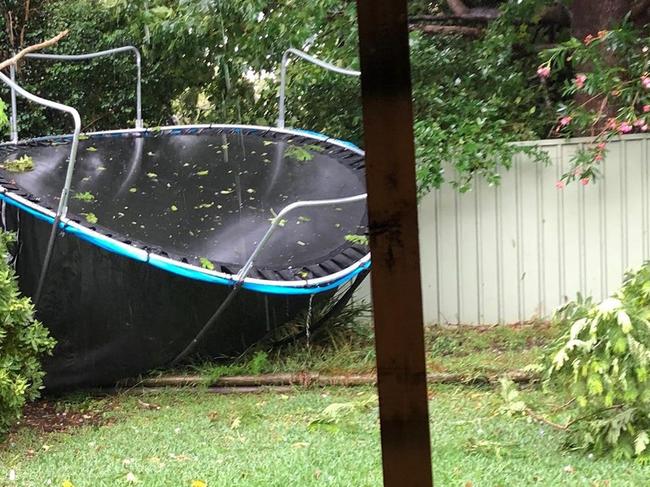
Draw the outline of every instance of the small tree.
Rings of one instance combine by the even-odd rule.
[[[44,375],[40,360],[43,355],[52,352],[55,342],[45,327],[35,319],[33,306],[29,298],[21,295],[18,289],[14,271],[7,262],[8,246],[13,240],[13,235],[9,233],[0,233],[0,433],[5,432],[19,417],[25,404],[39,396]]]
[[[612,297],[598,304],[589,299],[579,298],[561,308],[555,317],[565,331],[548,355],[549,380],[560,382],[570,391],[578,406],[578,410],[566,428],[571,434],[572,446],[602,453],[611,452],[620,457],[636,457],[645,461],[650,459],[650,262],[635,272],[628,273],[620,290]]]
[[[51,353],[55,345],[54,339],[50,337],[48,330],[34,318],[34,308],[29,298],[21,295],[18,288],[14,271],[8,263],[8,246],[13,240],[13,234],[1,232],[0,237],[0,434],[4,433],[19,417],[25,404],[39,396],[44,375],[40,360],[43,355]],[[4,104],[0,99],[0,130],[7,124]]]

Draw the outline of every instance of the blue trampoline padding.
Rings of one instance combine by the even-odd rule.
[[[235,281],[214,275],[197,268],[189,268],[183,265],[178,265],[173,262],[141,249],[122,243],[84,227],[74,227],[64,223],[59,223],[60,227],[64,232],[75,236],[109,252],[132,259],[180,276],[195,280],[222,285],[233,286]],[[337,280],[322,286],[308,287],[291,287],[257,283],[244,282],[242,287],[249,290],[267,294],[294,295],[302,295],[317,294],[335,289],[352,279],[360,273],[370,267],[370,262],[366,262]],[[54,223],[54,218],[16,200],[7,193],[0,193],[0,200],[21,210],[50,225]]]
[[[325,136],[325,135],[318,132],[301,129],[292,129],[293,131],[302,133],[306,135],[312,136],[316,136],[318,138],[325,138],[334,142],[338,144],[343,145],[355,151],[359,151],[363,150],[358,147],[358,146],[351,142],[333,138]]]

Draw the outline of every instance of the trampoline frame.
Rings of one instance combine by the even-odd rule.
[[[101,57],[109,56],[126,52],[133,52],[135,57],[137,72],[136,97],[136,115],[135,128],[143,128],[141,86],[141,55],[139,50],[133,46],[125,46],[121,47],[89,53],[74,55],[60,54],[28,53],[23,57],[28,58],[55,61],[80,61],[89,60]],[[10,122],[11,124],[11,139],[14,143],[18,143],[17,113],[16,90],[11,86],[11,95],[12,113]],[[10,75],[11,81],[15,82],[15,64],[10,64]]]
[[[340,74],[349,76],[360,77],[361,73],[360,71],[353,70],[339,67],[327,62],[321,60],[310,55],[303,51],[293,48],[288,48],[283,54],[281,63],[279,97],[279,114],[277,124],[278,128],[285,128],[285,114],[286,108],[285,104],[286,94],[286,72],[290,54],[316,65],[324,69]]]
[[[226,285],[271,294],[314,294],[335,289],[370,267],[370,253],[346,268],[326,276],[316,278],[287,281],[261,279],[248,277],[256,257],[268,242],[284,217],[296,208],[341,205],[367,200],[367,193],[342,198],[318,200],[303,200],[294,202],[284,207],[273,219],[264,235],[240,270],[235,274],[229,274],[192,265],[140,249],[110,237],[67,218],[68,200],[74,171],[81,128],[80,116],[76,109],[35,95],[25,90],[16,83],[14,77],[14,65],[10,65],[12,75],[10,79],[0,72],[0,80],[10,87],[12,96],[12,123],[15,123],[15,93],[35,103],[71,114],[76,125],[73,135],[41,137],[33,140],[73,139],[64,186],[56,213],[0,186],[0,200],[17,207],[53,225],[35,299],[37,303],[52,255],[52,250],[58,229],[76,236],[108,251],[134,259],[187,278]],[[353,144],[310,131],[284,128],[284,120],[286,84],[286,69],[290,53],[328,70],[347,75],[360,76],[359,72],[336,67],[291,47],[284,53],[282,61],[278,128],[248,125],[220,124],[175,125],[155,128],[156,131],[210,128],[263,130],[313,138],[319,141],[337,145],[363,156],[365,152]],[[149,133],[153,131],[142,127],[141,108],[141,60],[139,51],[133,46],[79,55],[30,54],[34,58],[58,60],[83,60],[130,51],[135,52],[138,71],[136,128],[132,129],[100,131],[85,134],[91,136]],[[12,134],[17,138],[17,129],[12,125]],[[0,146],[16,144],[18,140],[13,140]]]

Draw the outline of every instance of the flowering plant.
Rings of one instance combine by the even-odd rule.
[[[650,58],[649,39],[629,24],[623,24],[620,28],[600,32],[596,35],[589,35],[581,40],[573,38],[555,47],[542,52],[542,63],[536,71],[545,88],[556,78],[565,77],[561,93],[568,101],[559,105],[557,122],[551,131],[552,136],[562,135],[571,136],[579,134],[592,136],[594,141],[578,151],[573,158],[569,169],[556,184],[560,188],[570,181],[579,180],[584,186],[599,175],[599,166],[607,152],[607,143],[621,135],[648,132],[650,123]],[[567,77],[568,69],[575,74]]]

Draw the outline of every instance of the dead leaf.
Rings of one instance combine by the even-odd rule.
[[[161,408],[159,405],[142,401],[139,398],[137,402],[142,409],[156,410],[160,410]]]

